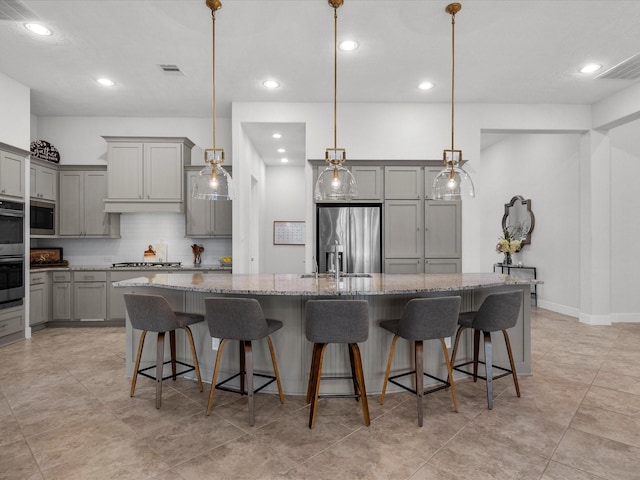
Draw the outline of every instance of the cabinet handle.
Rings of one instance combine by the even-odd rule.
[[[7,324],[3,324],[0,326],[0,330],[4,330],[7,326]]]
[[[6,189],[2,189],[1,193],[5,193],[6,191]]]

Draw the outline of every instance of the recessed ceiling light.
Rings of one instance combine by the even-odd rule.
[[[276,152],[280,153],[284,153],[287,151],[283,148],[280,148],[276,150],[278,151]]]
[[[48,36],[52,35],[52,31],[48,28],[43,25],[36,23],[28,23],[24,25],[27,30],[35,34],[42,36]]]
[[[580,73],[592,73],[602,68],[602,65],[598,64],[590,64],[586,65],[580,69]]]
[[[281,163],[287,163],[289,162],[288,158],[281,158]]]
[[[422,90],[428,90],[434,87],[434,85],[432,82],[426,81],[418,85],[418,88]]]
[[[279,139],[283,136],[279,133],[275,133],[271,136],[275,139]]]
[[[115,85],[115,82],[107,78],[103,78],[105,77],[97,79],[97,81],[98,83],[104,86],[110,87]]]
[[[266,80],[263,82],[263,86],[268,89],[274,89],[279,87],[280,85],[280,83],[278,81],[274,80]]]
[[[339,49],[345,51],[352,51],[358,48],[359,45],[358,42],[351,40],[344,40],[346,41],[342,41],[339,45]]]

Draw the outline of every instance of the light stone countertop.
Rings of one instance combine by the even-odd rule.
[[[521,285],[540,284],[543,282],[495,273],[430,274],[371,274],[370,278],[358,277],[349,277],[341,278],[337,286],[334,277],[321,276],[317,279],[299,274],[242,274],[222,275],[167,273],[161,273],[113,283],[115,287],[154,287],[185,291],[224,294],[257,295],[324,296],[349,295],[384,295],[473,290],[480,288],[498,287],[504,285]]]
[[[172,271],[179,272],[184,270],[221,271],[231,271],[232,267],[224,267],[219,264],[203,264],[199,265],[187,264],[183,264],[178,267],[157,267],[149,266],[119,267],[113,267],[110,265],[70,265],[67,267],[47,267],[31,268],[29,273],[34,273],[52,271],[137,271],[147,271],[151,270],[166,271]]]

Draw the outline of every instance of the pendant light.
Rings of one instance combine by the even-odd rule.
[[[463,198],[475,198],[475,192],[474,186],[470,176],[460,165],[462,161],[462,151],[454,148],[454,101],[455,57],[455,16],[462,8],[460,3],[452,3],[447,6],[445,11],[451,15],[452,35],[451,106],[451,149],[445,149],[443,152],[443,160],[446,167],[435,177],[432,188],[432,198],[442,200],[459,200]]]
[[[324,169],[318,177],[315,186],[314,197],[316,201],[337,200],[349,200],[358,195],[355,178],[349,170],[342,165],[346,159],[346,153],[344,148],[337,148],[337,52],[338,48],[337,41],[337,9],[342,5],[344,0],[328,0],[329,5],[334,9],[334,97],[333,101],[334,107],[333,111],[334,119],[334,141],[333,148],[327,148],[325,154],[325,159],[329,166]]]
[[[215,65],[215,12],[223,6],[219,0],[206,0],[207,7],[211,9],[212,23],[212,71],[213,75],[212,86],[213,102],[212,106],[213,112],[213,148],[205,149],[204,156],[204,160],[207,165],[200,171],[194,182],[192,192],[192,198],[211,200],[232,200],[233,196],[233,188],[232,179],[229,174],[221,165],[224,161],[224,149],[216,147],[216,88]]]

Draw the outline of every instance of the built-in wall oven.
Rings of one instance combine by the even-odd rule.
[[[25,293],[24,270],[24,204],[15,202],[0,200],[0,308],[4,308],[22,304]]]

